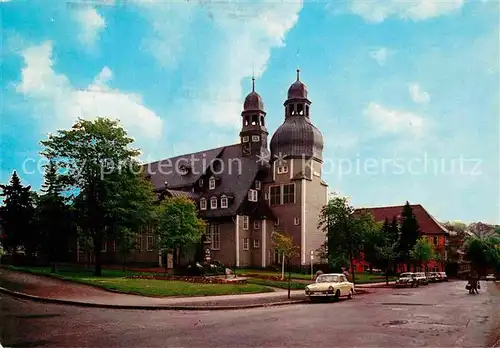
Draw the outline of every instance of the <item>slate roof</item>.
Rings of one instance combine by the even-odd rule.
[[[224,147],[220,147],[190,154],[186,154],[161,160],[156,162],[145,164],[142,167],[145,175],[148,176],[151,182],[156,190],[164,190],[166,181],[168,184],[168,188],[171,189],[183,188],[194,185],[199,178],[203,175],[208,167],[213,161],[224,149]],[[181,175],[176,169],[183,165],[190,166],[190,170],[187,175]]]
[[[422,234],[427,235],[448,235],[449,231],[443,226],[429,213],[419,203],[414,205],[410,205],[419,224]],[[370,212],[374,217],[375,221],[384,221],[386,217],[390,221],[392,221],[393,217],[399,218],[404,206],[400,204],[400,206],[375,207],[369,208],[362,208],[356,209],[356,212]]]
[[[261,165],[256,156],[241,156],[241,144],[232,145],[174,157],[143,165],[143,169],[157,191],[165,191],[165,181],[167,181],[167,187],[164,194],[172,197],[183,196],[190,198],[197,202],[202,198],[206,198],[208,209],[210,205],[210,198],[216,196],[219,200],[218,208],[213,210],[209,209],[199,212],[203,218],[213,218],[225,216],[233,216],[246,207],[241,205],[245,201],[249,190],[260,170],[264,171],[269,168],[268,164]],[[213,175],[216,179],[216,188],[202,193],[192,192],[192,188],[201,177],[207,180]],[[254,213],[273,217],[272,212],[268,211],[259,204]],[[223,194],[229,197],[229,203],[228,208],[220,208],[220,198]],[[175,168],[179,168],[182,164],[191,168],[187,175],[183,175]],[[262,204],[268,205],[264,201]]]
[[[224,148],[220,156],[218,161],[225,170],[220,173],[217,171],[219,179],[214,190],[208,190],[202,195],[208,200],[214,196],[219,197],[224,194],[234,197],[230,200],[228,208],[202,211],[201,214],[205,217],[214,217],[234,215],[238,212],[241,205],[244,201],[259,171],[264,168],[257,161],[257,156],[241,156],[241,149],[240,144],[235,144]]]

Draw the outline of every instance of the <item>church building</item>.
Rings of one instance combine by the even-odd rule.
[[[314,125],[311,118],[312,110],[306,85],[300,81],[299,70],[295,82],[289,87],[287,99],[284,103],[284,120],[268,142],[266,119],[271,116],[266,114],[263,99],[255,90],[255,85],[252,79],[252,91],[245,97],[241,118],[240,143],[183,155],[144,165],[144,172],[160,196],[186,196],[197,204],[200,217],[206,221],[205,248],[209,248],[211,259],[233,267],[263,267],[280,263],[280,257],[271,244],[271,234],[275,231],[291,235],[299,250],[299,256],[292,263],[297,266],[311,265],[310,253],[320,247],[325,240],[325,234],[316,227],[321,208],[327,203],[327,185],[322,178],[322,155],[324,144],[322,134]],[[140,250],[133,255],[133,262],[159,265],[161,259],[154,249],[152,232],[145,231],[138,242]],[[114,252],[108,248],[107,254]]]

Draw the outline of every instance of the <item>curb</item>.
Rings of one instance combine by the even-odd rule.
[[[213,306],[197,306],[181,305],[177,306],[173,305],[159,305],[155,306],[141,305],[120,305],[104,304],[74,301],[41,297],[14,291],[1,287],[0,288],[0,292],[17,298],[29,300],[37,302],[54,304],[67,305],[81,307],[101,308],[112,309],[143,310],[184,310],[201,311],[230,310],[245,309],[280,306],[304,303],[308,302],[308,299],[292,300],[277,302],[243,305]]]

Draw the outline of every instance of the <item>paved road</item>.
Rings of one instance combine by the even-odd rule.
[[[495,314],[500,307],[498,291],[492,283],[478,295],[469,295],[464,288],[464,282],[449,282],[411,289],[379,289],[376,293],[334,303],[309,304],[259,309],[207,312],[167,311],[144,311],[101,309],[41,304],[15,299],[2,295],[0,299],[0,317],[1,343],[7,347],[115,347],[119,346],[142,347],[281,347],[285,346],[354,347],[484,347],[491,332]]]

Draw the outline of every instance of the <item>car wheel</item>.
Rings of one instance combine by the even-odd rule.
[[[348,299],[352,299],[354,296],[354,290],[352,289],[351,288],[348,295]]]
[[[340,296],[340,290],[337,290],[335,293],[334,298],[335,300],[339,300]]]

